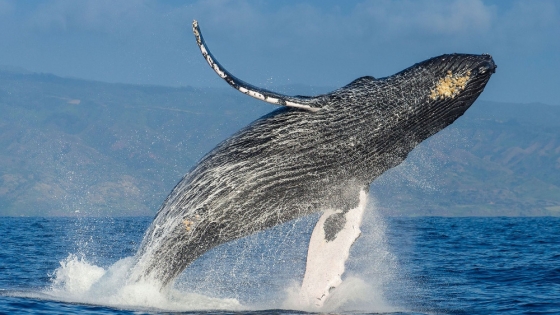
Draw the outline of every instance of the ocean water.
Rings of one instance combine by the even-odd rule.
[[[299,314],[309,310],[297,310],[292,300],[304,272],[306,247],[316,217],[304,218],[214,249],[189,266],[170,291],[160,292],[148,286],[129,285],[125,283],[127,269],[151,218],[5,218],[0,218],[0,313],[83,314],[150,314],[155,313],[224,314]],[[433,217],[411,218],[384,218],[370,211],[362,228],[363,233],[352,249],[343,284],[334,291],[325,308],[316,312],[362,314],[560,314],[560,218],[441,218]]]

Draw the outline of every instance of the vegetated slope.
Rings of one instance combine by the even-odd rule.
[[[260,116],[276,108],[252,99],[227,87],[212,89],[176,88],[102,83],[37,74],[0,71],[0,215],[20,216],[85,215],[153,215],[163,200],[178,181],[199,159],[219,142]],[[392,215],[560,215],[560,107],[537,104],[508,104],[477,102],[464,116],[451,126],[419,146],[402,165],[390,171],[372,184],[371,190],[383,212]],[[287,93],[314,94],[327,90],[294,86],[279,91]]]
[[[153,215],[171,189],[197,160],[219,142],[271,108],[227,89],[213,89],[209,90],[112,84],[61,78],[50,75],[24,74],[0,72],[0,184],[0,215],[71,215],[78,213],[89,215]]]

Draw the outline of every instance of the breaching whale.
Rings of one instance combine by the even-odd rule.
[[[242,93],[282,107],[262,117],[221,143],[204,157],[182,178],[162,204],[146,233],[135,257],[136,263],[130,273],[131,281],[149,280],[167,286],[193,261],[213,247],[309,214],[324,211],[312,235],[312,243],[323,244],[309,249],[308,268],[303,285],[309,299],[322,303],[343,272],[344,257],[340,258],[343,267],[323,273],[310,270],[323,253],[333,259],[339,249],[328,249],[329,244],[341,247],[340,255],[345,256],[353,242],[359,235],[360,209],[371,182],[387,170],[400,164],[417,145],[452,123],[468,109],[482,92],[496,67],[491,55],[445,54],[416,64],[391,76],[376,79],[370,76],[362,77],[335,91],[317,96],[287,96],[253,86],[237,78],[223,68],[208,49],[195,20],[192,27],[197,43],[205,59],[218,75]]]

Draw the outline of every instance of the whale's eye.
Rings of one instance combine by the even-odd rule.
[[[452,98],[456,97],[459,93],[465,89],[466,85],[470,78],[472,72],[468,71],[463,75],[457,74],[453,75],[452,71],[447,71],[446,76],[442,78],[437,82],[435,86],[430,92],[430,98],[433,100],[441,99]]]

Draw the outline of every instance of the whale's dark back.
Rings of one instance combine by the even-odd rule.
[[[487,55],[454,55],[441,56],[425,61],[387,78],[377,79],[370,77],[361,78],[334,92],[303,100],[308,104],[321,109],[315,112],[291,108],[281,108],[261,118],[220,144],[203,158],[176,186],[161,207],[146,234],[137,256],[138,262],[132,277],[154,279],[166,285],[190,263],[212,247],[296,218],[329,208],[348,209],[357,205],[359,192],[385,171],[401,163],[416,145],[452,123],[467,110],[481,93],[495,68],[492,58]]]

